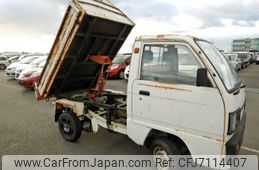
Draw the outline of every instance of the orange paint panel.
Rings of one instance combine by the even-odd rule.
[[[88,59],[102,65],[108,65],[112,64],[112,62],[108,56],[104,56],[99,55],[95,56],[92,56],[88,57]]]
[[[193,92],[190,90],[183,89],[179,88],[169,87],[154,85],[140,84],[138,85],[144,85],[145,86],[159,88],[167,90],[175,90],[189,92]]]

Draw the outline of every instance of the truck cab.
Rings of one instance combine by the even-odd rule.
[[[158,36],[142,36],[137,38],[134,46],[132,58],[131,73],[129,78],[127,98],[127,117],[128,135],[139,144],[144,144],[145,140],[149,137],[150,133],[159,133],[176,136],[187,146],[191,154],[231,154],[238,153],[242,139],[245,121],[245,94],[243,82],[238,77],[232,66],[228,62],[225,58],[210,42],[187,36],[169,35]],[[136,135],[136,132],[148,132],[148,133]]]

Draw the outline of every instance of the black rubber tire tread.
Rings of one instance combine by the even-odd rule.
[[[169,155],[181,155],[180,149],[177,147],[175,143],[168,138],[164,137],[160,137],[162,138],[155,138],[152,142],[150,146],[150,150],[151,154],[153,154],[154,149],[158,146],[164,149],[165,149],[166,153]]]
[[[63,112],[60,116],[58,122],[59,129],[60,133],[65,140],[70,142],[74,142],[76,141],[80,138],[82,131],[82,124],[78,118],[74,113],[70,112]],[[70,121],[71,123],[71,125],[73,129],[73,133],[71,135],[67,135],[64,131],[62,127],[61,121],[64,119],[66,119]]]

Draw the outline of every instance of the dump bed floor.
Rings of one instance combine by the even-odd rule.
[[[81,89],[85,89],[87,90],[95,87],[97,79],[101,70],[101,65],[89,60],[88,61],[89,56],[96,55],[100,55],[109,56],[111,60],[113,59],[123,44],[132,29],[134,25],[121,11],[109,4],[99,1],[86,0],[82,1],[74,1],[70,3],[56,39],[49,56],[45,67],[42,74],[42,77],[38,84],[36,93],[38,98],[46,98],[68,92]],[[108,13],[104,15],[105,11]]]

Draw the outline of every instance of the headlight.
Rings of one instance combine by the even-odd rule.
[[[240,111],[235,111],[237,112],[230,113],[229,116],[229,122],[228,135],[229,135],[235,132],[237,127],[238,127],[238,126],[240,122]]]

